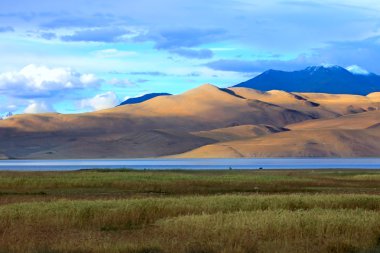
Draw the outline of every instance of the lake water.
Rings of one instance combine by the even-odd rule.
[[[0,170],[42,171],[61,171],[85,169],[96,168],[107,168],[111,169],[115,168],[148,169],[230,169],[257,169],[261,168],[266,169],[380,169],[380,158],[259,158],[255,159],[245,158],[240,159],[131,159],[121,160],[113,159],[91,160],[87,159],[77,160],[4,160],[0,161]]]

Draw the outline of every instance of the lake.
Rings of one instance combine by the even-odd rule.
[[[236,159],[124,159],[92,159],[70,160],[4,160],[0,161],[0,170],[40,171],[63,171],[84,169],[97,168],[107,168],[111,169],[115,168],[148,169],[230,169],[257,169],[261,168],[266,169],[380,169],[380,158],[238,158]]]

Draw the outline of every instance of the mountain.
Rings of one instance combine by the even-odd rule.
[[[156,97],[163,96],[169,96],[173,94],[165,93],[150,93],[138,97],[130,98],[129,98],[121,103],[119,106],[125,105],[128,104],[134,104],[141,103],[154,98]]]
[[[242,125],[268,125],[279,128],[286,125],[307,120],[314,119],[314,115],[258,100],[251,100],[235,94],[230,90],[220,88],[207,84],[179,95],[161,96],[136,104],[129,104],[95,112],[78,114],[59,114],[55,113],[39,114],[29,114],[16,115],[6,120],[0,121],[0,152],[15,158],[112,158],[155,157],[182,153],[205,145],[217,142],[215,139],[191,133],[196,132]]]
[[[19,114],[0,121],[0,159],[51,159],[84,158],[128,158],[173,156],[184,157],[261,157],[292,156],[380,156],[380,93],[372,93],[367,96],[311,93],[295,93],[277,90],[265,92],[246,88],[237,88],[222,89],[210,84],[206,84],[181,94],[168,96],[159,96],[141,103],[129,104],[89,113],[71,114],[48,113],[40,114]]]
[[[281,90],[289,92],[310,92],[319,93],[342,94],[351,94],[366,95],[370,93],[380,91],[380,76],[372,73],[366,74],[355,74],[339,66],[326,67],[322,66],[313,66],[302,70],[290,72],[275,70],[269,70],[245,82],[236,85],[233,87],[243,87],[261,90],[263,91],[276,90]]]

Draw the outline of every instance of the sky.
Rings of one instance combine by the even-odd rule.
[[[98,110],[113,107],[128,98],[154,92],[180,93],[205,83],[210,83],[223,87],[228,87],[249,79],[268,69],[297,70],[313,65],[339,65],[355,71],[380,73],[380,0],[268,0],[264,1],[254,0],[138,0],[69,0],[61,1],[39,0],[0,0],[0,115],[7,113],[37,113],[44,112],[77,113]]]

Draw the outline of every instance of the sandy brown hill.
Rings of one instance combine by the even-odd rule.
[[[211,85],[204,85],[179,95],[157,97],[139,104],[125,105],[110,109],[90,113],[74,114],[49,114],[17,115],[5,120],[0,120],[0,154],[8,154],[0,157],[29,158],[114,158],[167,156],[182,153],[179,157],[248,157],[325,156],[380,156],[380,111],[377,110],[380,99],[380,93],[373,93],[367,96],[337,95],[306,93],[298,94],[279,91],[260,92],[243,88],[221,89]]]
[[[235,140],[251,138],[267,135],[275,133],[284,131],[288,131],[288,129],[280,127],[273,126],[267,125],[243,125],[239,126],[225,128],[221,128],[207,131],[192,132],[191,134],[201,137],[212,139],[221,142]]]
[[[283,107],[297,110],[305,112],[314,113],[319,118],[330,118],[342,115],[362,112],[376,110],[380,109],[380,92],[370,94],[366,96],[343,94],[310,93],[294,93],[276,90],[265,92],[258,91],[253,89],[245,88],[229,88],[237,94],[243,97],[251,99],[255,99],[282,106]]]
[[[143,103],[132,105],[121,106],[116,108],[97,112],[96,114],[116,114],[127,115],[132,118],[145,119],[147,118],[156,120],[162,124],[168,120],[171,121],[164,127],[169,127],[173,124],[182,128],[190,129],[209,130],[222,127],[227,127],[236,125],[255,124],[265,124],[278,126],[282,126],[288,124],[285,122],[300,122],[309,119],[315,118],[313,115],[300,111],[288,109],[271,103],[257,100],[247,99],[236,94],[227,89],[220,89],[210,84],[206,84],[177,96],[166,96],[158,97]]]
[[[373,92],[375,93],[371,93],[366,96],[373,101],[378,102],[380,102],[380,92]]]
[[[292,130],[296,130],[319,129],[364,129],[374,125],[380,122],[380,111],[379,110],[375,111],[361,113],[346,115],[338,118],[325,120],[326,119],[320,119],[308,121],[300,122],[302,123],[291,124],[286,127]]]
[[[336,117],[341,115],[340,113],[332,111],[328,108],[325,108],[319,104],[299,94],[294,94],[289,92],[274,90],[266,92],[262,92],[257,90],[246,88],[229,88],[238,95],[248,99],[257,100],[277,105],[286,108],[300,111],[305,112],[311,115],[314,115],[315,118],[331,118]]]
[[[168,155],[187,151],[216,141],[215,139],[188,134],[195,131],[205,131],[233,126],[259,124],[271,125],[277,127],[314,118],[314,116],[304,112],[290,109],[262,101],[247,99],[235,94],[229,90],[223,90],[211,85],[204,85],[200,87],[177,96],[161,96],[139,104],[121,106],[114,108],[91,113],[73,114],[49,114],[17,115],[6,120],[0,121],[0,150],[5,150],[10,156],[18,158],[65,158],[144,157]]]
[[[39,115],[21,115],[13,117],[0,123],[0,150],[5,150],[14,157],[19,158],[105,158],[142,157],[159,156],[171,154],[177,150],[186,151],[216,141],[209,139],[188,134],[186,131],[179,131],[174,128],[166,129],[162,129],[156,128],[154,121],[148,120],[144,121],[134,120],[128,117],[91,114],[70,115],[50,114]]]
[[[296,93],[299,95],[307,99],[319,104],[328,110],[341,114],[360,113],[360,112],[371,111],[380,109],[380,96],[376,93],[372,93],[366,96],[355,95],[341,94],[336,94],[314,93]]]
[[[177,158],[188,158],[201,157],[206,158],[229,157],[323,157],[369,157],[374,156],[378,157],[380,154],[380,129],[369,129],[365,130],[298,130],[278,133],[262,137],[236,141],[218,143],[204,146],[200,148],[175,156]]]
[[[292,131],[282,132],[255,138],[248,135],[246,139],[242,140],[228,141],[211,144],[177,156],[175,157],[283,157],[353,157],[380,156],[380,111],[369,112],[347,115],[332,119],[312,120],[285,126]]]
[[[70,136],[63,137],[53,136],[34,136],[26,141],[18,140],[18,146],[16,149],[10,148],[9,151],[15,154],[19,157],[30,158],[50,159],[81,158],[125,158],[148,157],[156,157],[163,156],[179,152],[184,152],[216,141],[210,139],[194,136],[187,133],[164,130],[147,130],[145,131],[137,131],[124,134],[111,134],[96,136],[78,136],[74,137]],[[27,146],[29,149],[19,149],[22,145]]]
[[[180,95],[158,97],[142,103],[138,104],[120,106],[115,108],[90,113],[76,114],[47,114],[17,115],[6,120],[0,121],[0,126],[3,130],[2,133],[17,132],[18,135],[22,132],[81,132],[85,129],[88,134],[93,133],[125,132],[126,130],[143,129],[161,129],[206,130],[237,125],[252,124],[265,124],[277,126],[281,126],[314,118],[303,112],[284,108],[273,104],[255,100],[245,99],[211,85],[204,85]]]

